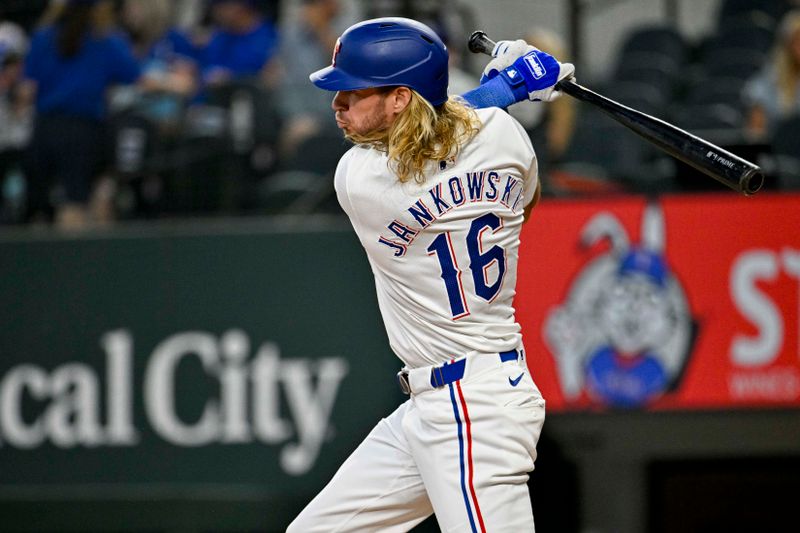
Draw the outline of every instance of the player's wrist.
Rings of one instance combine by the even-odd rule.
[[[524,84],[519,85],[515,92],[502,76],[496,76],[482,81],[480,86],[463,94],[462,97],[468,104],[475,108],[499,107],[504,109],[517,102],[527,99],[528,93]]]

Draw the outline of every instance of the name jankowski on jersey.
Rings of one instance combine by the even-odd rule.
[[[523,180],[510,175],[503,177],[496,171],[467,172],[464,176],[454,176],[431,188],[406,210],[408,221],[392,220],[387,226],[390,236],[381,235],[377,241],[393,251],[395,257],[401,257],[406,254],[408,246],[412,244],[419,233],[435,221],[455,208],[471,203],[482,202],[498,202],[516,214],[523,199]]]

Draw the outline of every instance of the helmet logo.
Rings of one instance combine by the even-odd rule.
[[[336,60],[341,50],[341,41],[338,37],[333,51],[332,62],[332,66],[336,67]]]

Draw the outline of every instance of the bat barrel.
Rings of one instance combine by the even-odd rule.
[[[756,193],[763,186],[764,176],[760,167],[733,154],[728,151],[662,120],[639,111],[594,92],[572,81],[564,80],[557,85],[558,89],[567,94],[597,107],[613,119],[674,157],[711,177],[730,188],[748,196]]]

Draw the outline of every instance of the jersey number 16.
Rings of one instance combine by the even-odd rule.
[[[476,295],[489,303],[499,294],[506,270],[505,250],[497,245],[484,252],[482,245],[482,235],[486,230],[496,231],[503,226],[501,219],[493,213],[488,213],[473,220],[465,241],[469,259],[469,268],[472,274]],[[449,231],[438,235],[427,249],[429,255],[435,255],[438,259],[441,269],[441,277],[444,282],[454,321],[470,314],[463,287],[456,251]],[[497,278],[492,284],[488,284],[488,269],[493,263],[497,263],[498,273]]]

